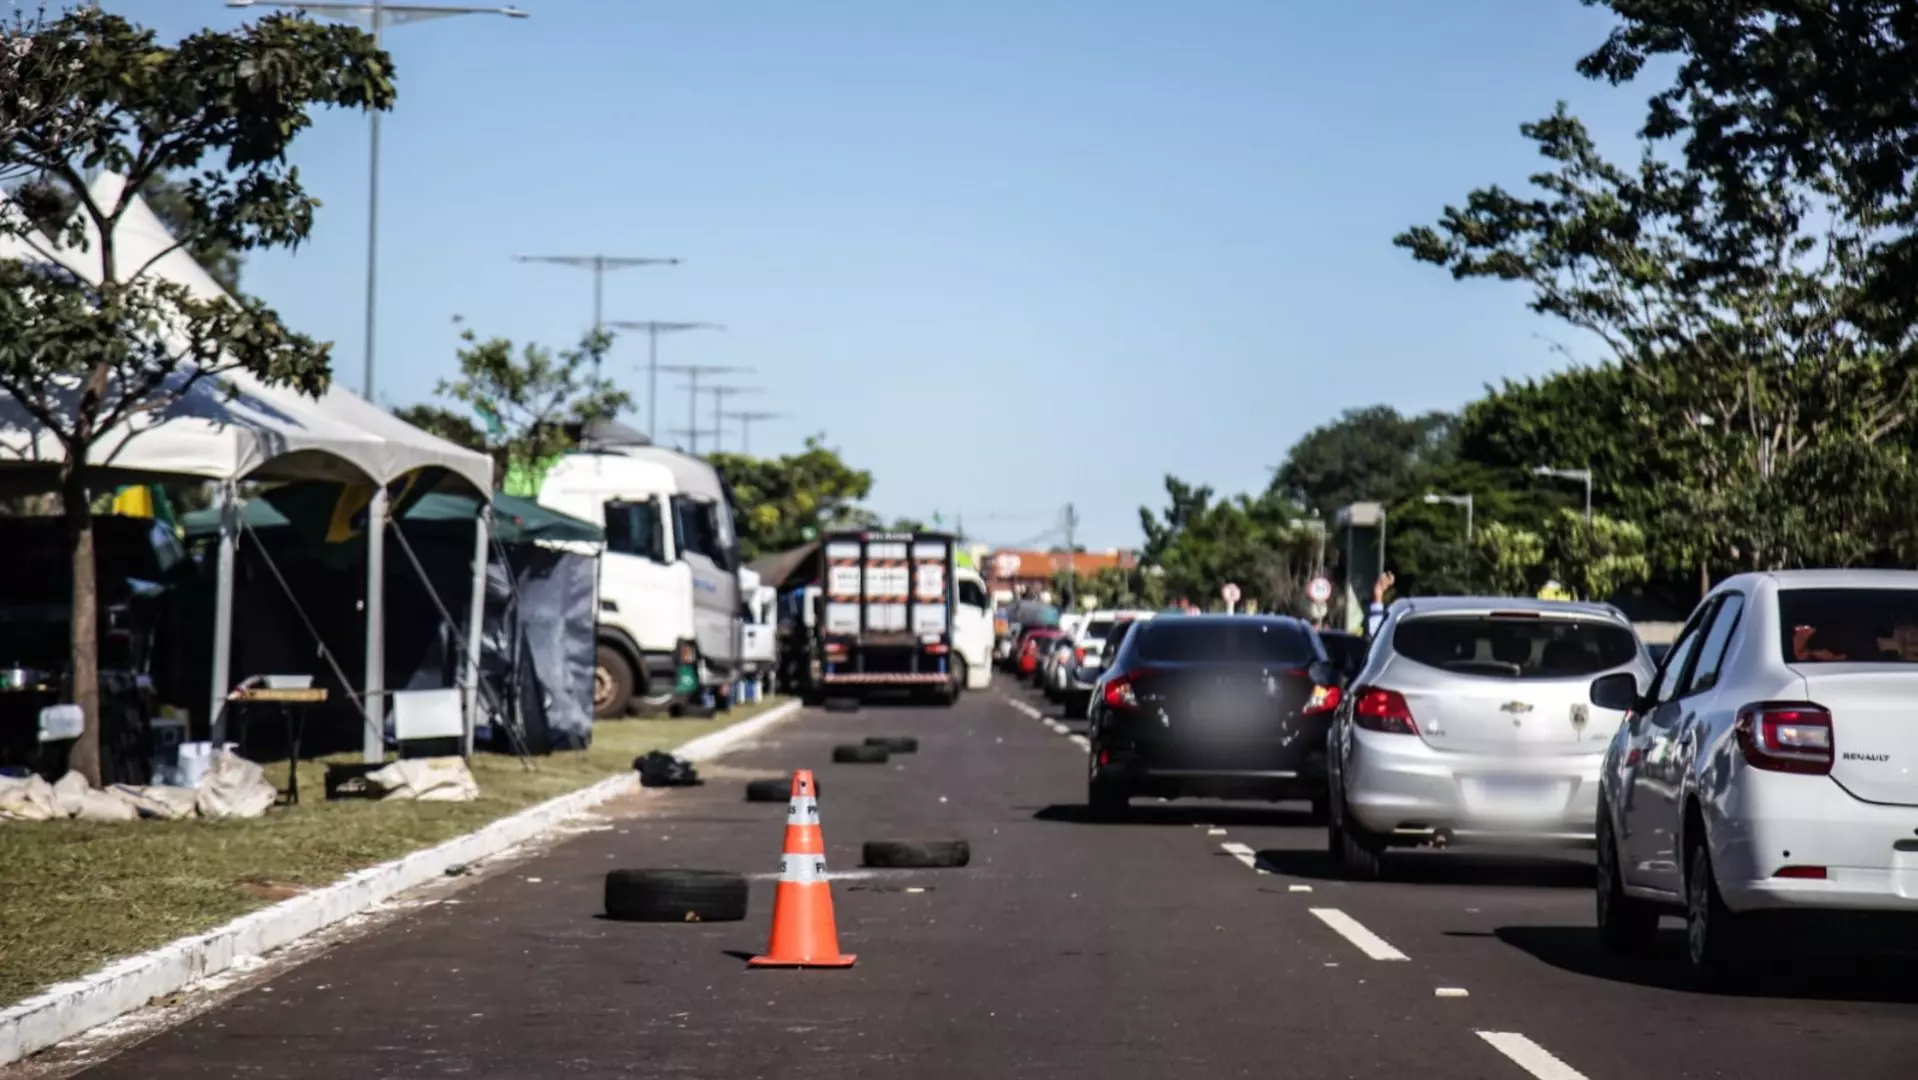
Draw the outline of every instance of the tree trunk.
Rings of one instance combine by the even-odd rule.
[[[61,493],[72,574],[70,687],[73,701],[84,713],[84,729],[72,748],[68,766],[82,775],[94,788],[101,784],[100,715],[98,635],[98,598],[92,513],[84,471],[71,463],[62,471]]]
[[[1699,580],[1699,593],[1701,601],[1711,592],[1711,580],[1707,561],[1701,557],[1698,564]]]

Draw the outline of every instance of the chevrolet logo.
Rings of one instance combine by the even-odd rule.
[[[1533,710],[1533,706],[1529,703],[1514,701],[1503,704],[1500,708],[1502,711],[1516,715],[1527,713]]]

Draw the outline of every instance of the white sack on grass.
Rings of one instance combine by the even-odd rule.
[[[475,801],[479,795],[479,788],[464,759],[457,756],[396,761],[366,776],[367,782],[383,791],[382,800],[455,801]]]
[[[24,778],[0,777],[0,820],[29,821],[46,821],[58,816],[53,787],[37,775]]]
[[[88,790],[81,796],[79,808],[76,814],[77,820],[93,822],[113,822],[137,820],[140,815],[133,803],[118,793],[107,790]]]
[[[69,771],[52,785],[57,817],[70,818],[78,814],[85,795],[91,789],[84,777],[74,771]]]
[[[149,786],[115,785],[112,792],[130,803],[142,817],[163,820],[176,820],[193,816],[196,811],[198,792],[194,789],[162,785]]]
[[[262,816],[278,797],[277,789],[265,780],[263,771],[259,765],[224,750],[216,753],[198,787],[196,805],[201,816],[209,818],[250,818]]]

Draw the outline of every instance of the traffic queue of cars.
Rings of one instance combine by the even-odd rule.
[[[1684,918],[1687,963],[1703,985],[1722,985],[1772,958],[1780,945],[1823,942],[1823,930],[1861,924],[1868,933],[1918,926],[1918,571],[1762,572],[1731,577],[1712,590],[1658,661],[1611,605],[1513,598],[1430,597],[1395,600],[1365,640],[1281,616],[1096,613],[1075,631],[1026,627],[1008,654],[1013,668],[1074,711],[1083,682],[1089,751],[1085,801],[1095,817],[1120,818],[1134,797],[1304,800],[1325,829],[1329,856],[1350,879],[1388,874],[1392,849],[1462,844],[1596,849],[1596,930],[1604,950],[1632,954],[1652,947],[1661,915]]]

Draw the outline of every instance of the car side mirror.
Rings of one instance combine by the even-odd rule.
[[[1624,712],[1634,712],[1640,704],[1641,696],[1636,675],[1630,672],[1617,672],[1594,679],[1589,694],[1591,704],[1603,709]]]

